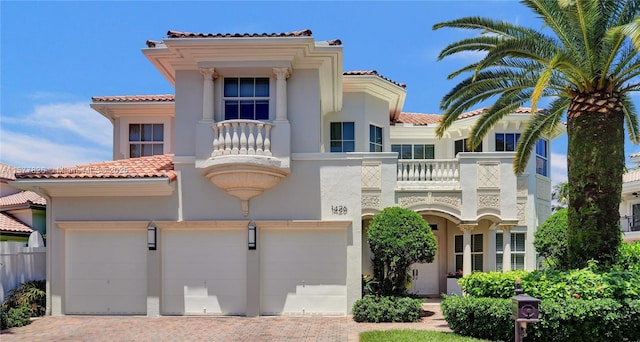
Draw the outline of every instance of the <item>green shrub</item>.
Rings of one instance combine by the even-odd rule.
[[[463,292],[471,296],[478,297],[509,298],[514,295],[514,283],[517,278],[523,278],[527,273],[523,271],[510,271],[505,273],[501,272],[476,272],[459,279],[459,283]]]
[[[513,320],[511,318],[511,301],[507,299],[497,298],[479,298],[467,296],[462,297],[454,295],[445,297],[441,304],[442,311],[443,315],[449,326],[456,334],[495,341],[512,341],[514,338]]]
[[[0,310],[0,330],[8,329],[14,327],[19,327],[24,326],[30,324],[30,318],[31,308],[27,306],[21,306],[23,307],[12,308],[8,309],[5,313],[5,310]]]
[[[533,244],[540,256],[544,258],[544,265],[553,269],[566,269],[568,266],[567,243],[568,209],[561,209],[550,216],[538,227],[534,234],[534,240]]]
[[[36,280],[23,283],[21,283],[17,288],[10,290],[8,296],[2,305],[5,310],[9,310],[11,308],[17,308],[26,307],[30,308],[30,317],[36,317],[43,316],[46,311],[46,281],[42,280]]]
[[[579,341],[586,342],[591,341],[595,342],[608,341],[623,341],[625,337],[621,328],[627,324],[632,324],[631,320],[626,322],[623,307],[618,301],[610,299],[581,300],[576,298],[563,300],[543,300],[540,305],[540,322],[528,326],[528,341]]]
[[[622,243],[619,248],[619,253],[617,261],[615,266],[620,269],[627,270],[634,270],[640,273],[640,240],[632,243]]]
[[[353,309],[353,317],[356,322],[411,322],[418,321],[422,312],[422,300],[405,297],[371,296],[366,296],[355,302]]]
[[[626,337],[630,341],[640,341],[640,330],[638,326],[640,319],[640,300],[636,299],[628,299],[621,302],[624,315],[623,319],[626,324],[622,324],[620,328],[622,336]]]

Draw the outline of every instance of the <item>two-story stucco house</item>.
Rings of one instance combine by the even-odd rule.
[[[621,220],[620,224],[623,232],[623,240],[627,242],[640,241],[640,168],[636,167],[623,174],[622,195],[622,199],[620,205],[620,210]],[[640,153],[631,154],[631,161],[637,165],[640,164]]]
[[[439,115],[403,113],[406,87],[371,71],[343,71],[343,48],[340,41],[315,41],[310,31],[271,34],[202,34],[169,31],[163,41],[148,41],[143,53],[175,88],[175,94],[94,97],[91,107],[113,122],[113,161],[58,169],[47,173],[17,175],[15,185],[40,192],[48,200],[49,304],[53,314],[242,315],[319,314],[346,315],[361,294],[361,275],[372,273],[366,230],[371,218],[385,207],[398,205],[417,211],[431,224],[440,247],[434,264],[414,265],[412,292],[434,296],[447,291],[446,273],[537,267],[532,232],[550,213],[549,142],[562,132],[541,139],[523,175],[515,175],[512,166],[514,147],[531,113],[522,108],[498,123],[477,152],[468,151],[464,140],[483,109],[464,114],[451,128],[443,140],[433,135]]]

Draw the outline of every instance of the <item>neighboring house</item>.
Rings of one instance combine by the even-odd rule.
[[[636,241],[640,241],[640,168],[637,167],[630,170],[623,175],[622,199],[620,204],[621,226],[624,241],[629,242]],[[631,155],[631,161],[637,164],[640,164],[640,153]]]
[[[9,181],[15,180],[15,176],[16,168],[6,164],[0,163],[0,241],[12,241],[27,242],[29,235],[34,231],[39,231],[42,235],[46,233],[45,217],[46,205],[46,200],[36,193],[31,191],[25,191],[8,184]]]
[[[63,168],[51,172],[18,174],[14,184],[22,189],[36,189],[50,198],[48,217],[49,266],[54,269],[49,278],[48,306],[53,314],[241,315],[322,314],[345,315],[361,295],[361,275],[372,272],[366,230],[371,218],[385,207],[398,205],[419,212],[433,227],[440,247],[434,263],[413,266],[413,291],[420,294],[446,293],[446,274],[461,269],[465,272],[535,267],[536,254],[532,244],[534,230],[550,213],[549,143],[563,131],[541,139],[523,175],[514,175],[513,165],[515,143],[531,114],[523,107],[504,119],[487,136],[478,152],[469,152],[464,141],[483,109],[464,114],[439,141],[434,134],[439,115],[401,113],[406,94],[405,87],[372,71],[343,72],[343,49],[340,41],[315,41],[310,31],[270,34],[201,34],[170,31],[163,41],[148,41],[143,53],[175,88],[175,95],[94,96],[91,107],[114,123],[113,161]]]

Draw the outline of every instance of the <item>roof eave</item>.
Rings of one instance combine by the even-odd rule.
[[[168,196],[174,193],[175,188],[175,184],[169,176],[161,177],[137,178],[115,178],[93,179],[82,178],[68,179],[29,179],[19,178],[11,182],[11,185],[25,190],[38,191],[42,192],[51,197],[60,197],[64,196],[75,197],[88,197],[111,196],[121,197],[140,196]]]

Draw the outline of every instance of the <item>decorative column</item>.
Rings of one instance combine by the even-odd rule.
[[[511,260],[511,229],[516,225],[506,225],[508,224],[503,225],[499,225],[503,233],[503,254],[502,269],[504,273],[512,269]]]
[[[463,276],[465,276],[472,273],[472,269],[471,246],[471,232],[478,224],[460,224],[459,227],[463,232]]]
[[[200,72],[203,76],[203,106],[202,121],[214,121],[214,79],[216,78],[215,69],[213,68],[201,68]]]
[[[276,121],[287,121],[287,83],[286,79],[290,76],[289,68],[273,68],[273,71],[276,76]]]

